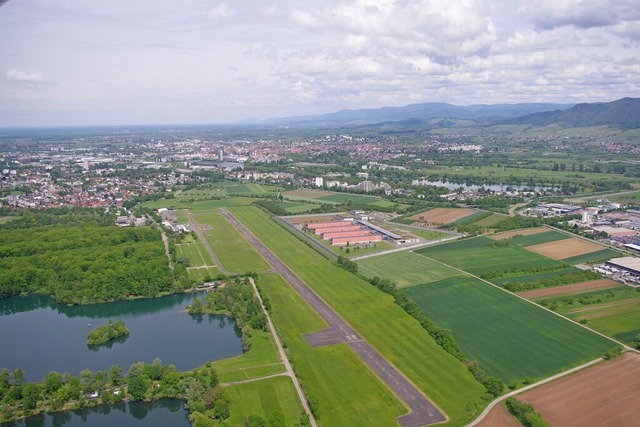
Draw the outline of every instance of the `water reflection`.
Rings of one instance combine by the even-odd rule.
[[[150,403],[140,402],[119,403],[112,405],[103,405],[93,408],[48,414],[42,414],[19,421],[0,424],[0,427],[71,427],[91,425],[116,425],[120,427],[134,426],[139,427],[183,427],[190,426],[182,400],[174,399],[161,399]]]

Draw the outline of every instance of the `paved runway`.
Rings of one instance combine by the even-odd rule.
[[[307,336],[308,341],[313,345],[315,336],[317,344],[324,345],[339,342],[346,342],[360,357],[363,361],[396,395],[412,412],[398,418],[399,424],[404,427],[416,427],[446,421],[446,417],[411,383],[392,365],[369,344],[360,338],[355,331],[305,284],[277,257],[258,240],[250,231],[225,209],[219,209],[222,214],[262,255],[274,268],[314,309],[325,321],[329,325],[327,329]]]

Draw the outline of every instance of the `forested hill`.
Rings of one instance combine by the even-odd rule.
[[[578,104],[566,110],[558,110],[536,113],[516,118],[504,120],[500,124],[510,124],[523,125],[527,124],[537,126],[547,126],[556,124],[564,128],[598,126],[614,126],[624,130],[640,128],[640,98],[623,98],[616,101],[605,103],[586,103]]]

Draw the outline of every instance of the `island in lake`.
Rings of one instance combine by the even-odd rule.
[[[116,321],[110,321],[105,325],[99,327],[88,333],[87,340],[87,345],[92,346],[98,346],[103,345],[116,338],[124,336],[129,334],[129,331],[124,322],[120,320]]]

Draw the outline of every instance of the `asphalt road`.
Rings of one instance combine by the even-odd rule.
[[[410,382],[369,344],[365,341],[336,313],[325,303],[305,284],[275,255],[268,249],[242,224],[225,209],[219,209],[222,214],[262,255],[273,267],[314,309],[327,323],[328,328],[315,335],[319,338],[332,338],[324,343],[346,342],[360,357],[367,366],[383,381],[410,410],[408,414],[398,418],[399,424],[404,427],[416,427],[446,421],[446,417]]]

